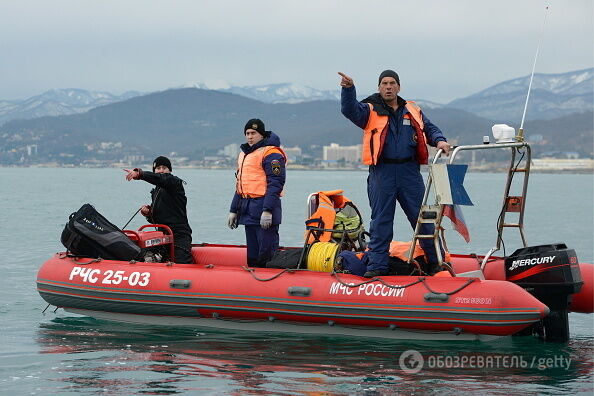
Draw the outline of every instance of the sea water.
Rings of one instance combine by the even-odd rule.
[[[483,393],[504,395],[521,392],[527,394],[591,394],[593,390],[593,315],[570,313],[571,339],[568,343],[544,343],[533,337],[508,337],[492,343],[469,342],[399,341],[370,338],[276,334],[139,326],[102,321],[50,309],[42,314],[46,305],[35,289],[36,270],[52,254],[63,249],[58,239],[69,214],[88,202],[121,228],[141,205],[149,202],[150,185],[142,181],[126,182],[121,169],[0,168],[0,195],[2,202],[0,221],[0,395],[41,394],[99,394],[122,395],[151,394],[273,394],[286,395],[319,394]],[[530,175],[525,222],[528,245],[562,242],[575,249],[581,262],[593,262],[593,175],[553,174]],[[243,229],[229,230],[225,225],[234,187],[234,170],[175,169],[175,174],[187,181],[188,211],[194,242],[225,243],[245,243]],[[283,201],[282,246],[301,246],[308,193],[339,188],[358,205],[368,226],[369,218],[365,171],[289,171]],[[496,223],[502,203],[505,174],[469,173],[464,183],[475,206],[462,208],[473,240],[468,244],[444,221],[449,249],[454,252],[484,254],[496,243]],[[400,209],[396,210],[395,239],[408,241],[413,234]],[[522,245],[516,228],[504,231],[506,255]],[[135,229],[144,223],[138,214],[127,228]]]

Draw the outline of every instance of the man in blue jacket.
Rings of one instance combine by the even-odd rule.
[[[280,199],[285,181],[285,175],[286,155],[280,147],[280,140],[278,136],[270,131],[266,131],[264,123],[259,119],[249,119],[244,128],[244,134],[246,138],[246,143],[242,144],[237,164],[236,180],[236,190],[230,208],[228,223],[229,228],[234,229],[239,223],[245,226],[248,265],[254,267],[264,267],[278,248],[279,244],[279,226],[281,222],[282,212]]]
[[[428,158],[426,143],[443,150],[447,154],[451,148],[439,128],[430,122],[413,102],[407,102],[398,95],[400,88],[399,76],[393,70],[385,70],[380,75],[378,81],[378,92],[359,102],[356,98],[356,92],[353,79],[341,72],[341,110],[343,115],[364,130],[363,150],[362,154],[364,163],[370,165],[367,183],[368,196],[372,212],[370,228],[369,263],[365,277],[372,277],[388,274],[389,245],[393,237],[393,225],[396,201],[400,204],[414,230],[425,190],[419,164],[426,164]],[[422,239],[420,243],[424,250],[431,269],[426,268],[425,272],[434,272],[438,260],[432,240]],[[433,234],[433,226],[425,223],[420,230],[424,234]]]

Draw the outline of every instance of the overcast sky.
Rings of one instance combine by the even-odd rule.
[[[0,99],[23,99],[53,88],[76,88],[107,91],[118,94],[128,90],[154,91],[196,82],[213,84],[251,85],[291,82],[319,89],[338,89],[338,70],[351,75],[361,94],[376,91],[378,74],[385,68],[392,68],[400,74],[403,97],[425,99],[443,103],[471,94],[502,81],[530,74],[544,16],[545,5],[550,5],[536,71],[542,73],[559,73],[592,67],[594,63],[594,13],[592,0],[490,0],[343,1],[305,0],[288,1],[276,0],[216,1],[82,0],[0,0]]]

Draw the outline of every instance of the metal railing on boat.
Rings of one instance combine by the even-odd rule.
[[[524,229],[524,215],[531,160],[531,146],[519,135],[514,142],[474,145],[468,145],[454,146],[447,164],[453,164],[459,152],[477,150],[490,150],[511,149],[510,163],[507,173],[507,179],[504,192],[502,209],[498,218],[496,243],[482,259],[480,269],[484,270],[486,264],[491,256],[501,249],[503,238],[503,229],[508,228],[518,228],[524,248],[527,244]],[[434,183],[435,177],[433,170],[433,165],[437,164],[444,151],[439,149],[435,155],[429,167],[429,172],[421,208],[419,214],[413,235],[411,246],[415,246],[419,239],[432,239],[436,252],[439,266],[445,268],[454,276],[456,275],[451,267],[444,262],[441,247],[448,249],[441,224],[444,214],[444,204],[438,194],[435,195],[435,200],[433,204],[428,204],[430,193]],[[516,173],[524,174],[520,195],[510,195],[513,180]],[[434,224],[433,234],[420,234],[421,224]],[[518,220],[514,223],[505,222],[506,213],[510,212],[518,213]],[[414,249],[410,248],[408,262],[414,265]],[[516,155],[525,149],[520,158],[516,164]],[[519,167],[523,161],[523,167]]]

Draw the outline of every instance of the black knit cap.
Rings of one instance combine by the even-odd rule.
[[[153,167],[152,165],[153,173],[157,167],[162,165],[167,167],[167,169],[168,167],[171,173],[172,169],[172,166],[170,160],[166,157],[162,156],[158,156],[153,162]]]
[[[248,120],[244,127],[244,134],[248,129],[252,129],[256,131],[264,137],[268,137],[269,133],[265,130],[265,126],[262,120],[254,118],[255,119],[252,119]]]
[[[400,82],[398,74],[394,71],[389,69],[388,70],[384,70],[380,75],[378,81],[378,85],[381,84],[382,79],[385,77],[393,77],[400,86]]]

